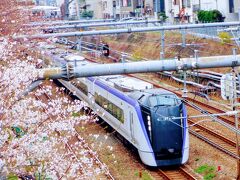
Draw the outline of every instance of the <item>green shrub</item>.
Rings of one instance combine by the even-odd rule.
[[[196,173],[201,174],[203,175],[204,179],[205,180],[211,180],[216,176],[215,172],[216,174],[216,170],[214,166],[210,166],[206,164],[204,165],[203,165],[199,167],[196,169],[195,170]]]
[[[199,21],[202,22],[223,22],[224,20],[224,18],[220,11],[216,10],[204,11],[206,10],[200,10],[199,12],[198,10],[197,16]]]
[[[161,12],[159,13],[158,14],[158,18],[164,22],[165,22],[168,17],[168,15],[167,17],[165,12]]]
[[[81,13],[81,17],[86,18],[92,18],[93,16],[93,11],[85,11]]]
[[[211,173],[204,175],[204,180],[212,180],[215,176],[216,178],[216,174],[212,173]]]

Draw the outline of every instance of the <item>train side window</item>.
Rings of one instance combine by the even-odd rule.
[[[124,123],[124,115],[123,110],[114,104],[112,103],[108,100],[100,95],[99,96],[96,92],[95,94],[95,102],[100,106],[110,113],[113,116],[117,119],[122,123]]]
[[[117,118],[118,120],[118,116],[117,113],[118,107],[113,104],[113,108],[112,113],[113,111],[113,116]]]
[[[124,117],[123,110],[119,108],[117,108],[117,119],[121,120],[119,121],[123,123],[124,123]]]
[[[105,109],[107,110],[108,106],[108,102],[105,98],[101,97],[102,102],[101,106]]]
[[[113,111],[113,104],[110,102],[108,102],[108,110],[112,115],[113,113],[112,114]]]
[[[99,105],[101,106],[100,99],[100,97],[96,92],[94,98],[95,96],[95,102]]]
[[[76,80],[74,80],[72,81],[73,85],[74,85],[79,89],[86,95],[88,95],[88,89],[87,85],[86,85],[80,81]]]

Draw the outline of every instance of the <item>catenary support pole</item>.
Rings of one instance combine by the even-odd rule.
[[[161,49],[160,54],[160,59],[164,59],[165,57],[165,51],[164,53],[165,45],[165,34],[163,30],[161,32],[161,47],[160,45]]]
[[[77,44],[79,52],[82,53],[82,37],[78,37]]]
[[[232,68],[233,84],[233,99],[231,100],[232,102],[232,107],[233,111],[236,111],[237,109],[237,98],[236,87],[237,89],[236,82],[236,71],[235,67]],[[236,133],[236,152],[239,157],[240,157],[239,140],[238,133]],[[237,178],[235,179],[239,180],[240,178],[240,159],[237,159]],[[238,118],[238,114],[235,114],[235,126],[238,131],[238,124],[239,126]],[[233,55],[236,60],[236,50],[234,47],[233,51]]]
[[[181,30],[182,38],[182,47],[185,48],[186,46],[186,30],[184,29]]]

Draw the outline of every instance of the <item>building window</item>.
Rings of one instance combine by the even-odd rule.
[[[187,7],[191,8],[189,7],[191,7],[191,3],[190,0],[187,0]]]
[[[234,0],[229,0],[229,13],[234,13]]]
[[[130,7],[132,3],[131,4],[131,0],[127,0],[127,6]]]
[[[180,3],[180,1],[178,0],[174,0],[173,3],[173,5],[179,5]]]
[[[191,7],[191,3],[190,0],[182,0],[182,6],[185,7]]]
[[[122,123],[124,123],[124,114],[122,109],[102,96],[97,94],[96,92],[95,94],[95,100],[96,104],[97,104],[104,109],[113,116],[117,119]]]
[[[107,8],[107,3],[108,2],[104,1],[102,7],[103,5],[103,10],[106,10]]]
[[[130,7],[132,5],[131,0],[121,0],[121,3],[122,7]]]

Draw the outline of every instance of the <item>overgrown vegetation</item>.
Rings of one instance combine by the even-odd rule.
[[[132,53],[132,58],[136,61],[142,60],[143,59],[142,54],[140,50],[135,50],[133,54]]]
[[[165,12],[161,12],[159,13],[158,14],[158,18],[164,22],[165,22],[168,17],[168,15],[167,17]]]
[[[81,17],[84,18],[92,18],[93,16],[93,11],[85,11],[81,13]]]
[[[220,32],[218,35],[219,38],[221,39],[222,43],[231,43],[231,40],[232,36],[227,32]]]
[[[18,180],[18,176],[16,175],[17,174],[11,173],[7,176],[7,180]]]
[[[135,176],[136,176],[141,179],[144,180],[152,180],[153,179],[150,174],[146,171],[137,171],[136,173],[135,171]]]
[[[203,175],[204,179],[205,180],[212,180],[215,176],[216,178],[216,168],[213,166],[207,165],[209,164],[205,164],[201,166],[196,169],[195,168],[195,172],[200,174]]]
[[[197,14],[197,15],[199,21],[204,23],[205,22],[223,22],[224,20],[224,18],[221,12],[217,10],[209,10],[211,11],[200,10]]]

